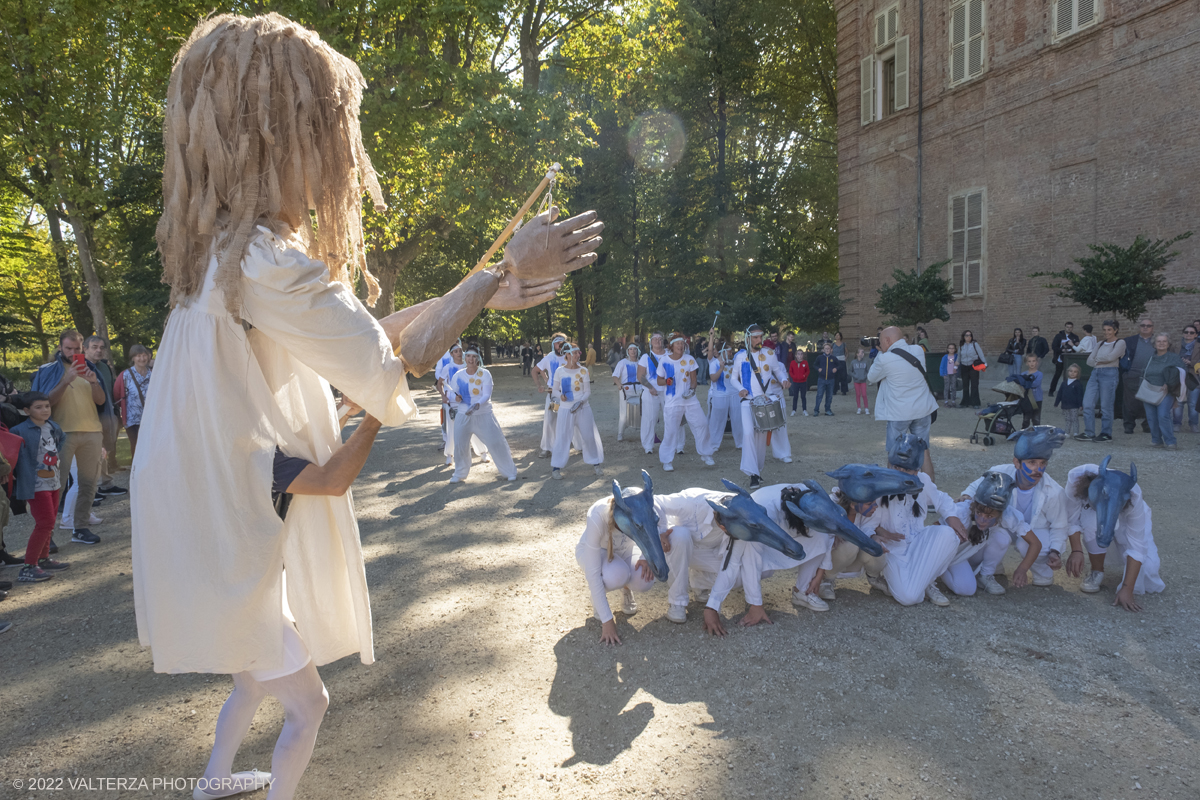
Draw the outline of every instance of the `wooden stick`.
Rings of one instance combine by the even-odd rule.
[[[509,239],[524,216],[554,179],[561,170],[561,165],[556,162],[550,168],[545,176],[498,237],[479,261],[462,280],[465,280],[484,268],[485,268],[495,254]]]

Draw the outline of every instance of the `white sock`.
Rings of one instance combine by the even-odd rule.
[[[311,757],[319,727],[328,706],[328,694],[312,661],[298,672],[276,679],[262,682],[263,688],[282,703],[285,713],[285,722],[272,756],[272,784],[266,800],[291,800]]]
[[[257,709],[266,695],[266,690],[246,672],[233,674],[234,689],[220,711],[216,727],[213,749],[203,777],[212,786],[230,778],[236,753],[249,729]]]

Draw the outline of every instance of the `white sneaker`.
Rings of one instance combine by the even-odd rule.
[[[803,412],[802,410],[802,415],[806,417],[810,415],[809,414],[806,409]]]
[[[871,413],[871,412],[868,407],[868,409],[864,409],[864,412],[866,415],[870,415]]]
[[[705,589],[701,590],[695,590],[693,594],[697,603],[706,604],[710,596],[710,590]]]
[[[805,594],[793,589],[791,597],[792,604],[796,607],[803,607],[815,612],[829,611],[829,607],[827,603],[817,595]]]
[[[632,616],[636,614],[638,609],[636,602],[630,589],[624,587],[623,592],[623,600],[622,611],[627,616]]]
[[[709,466],[715,466],[715,461],[709,456],[700,456],[703,463]]]
[[[796,412],[794,410],[790,412],[790,416],[794,417],[796,414]]]
[[[452,484],[461,482],[458,476],[453,476],[449,479],[449,483],[453,483]]]
[[[1089,593],[1094,593],[1099,592],[1104,580],[1104,572],[1093,570],[1082,582],[1080,588],[1082,592]]]
[[[862,413],[862,409],[860,408],[858,409],[856,409],[856,415],[861,415]]]
[[[930,584],[926,590],[926,597],[934,604],[940,607],[946,607],[950,605],[950,602],[935,584]]]
[[[982,587],[988,594],[995,595],[1002,595],[1006,593],[1006,589],[997,582],[994,575],[981,575],[978,576],[978,581]]]
[[[507,481],[512,482],[517,480],[517,475],[512,475],[514,476],[507,477]]]
[[[869,575],[866,576],[867,580],[871,587],[875,588],[885,593],[890,597],[892,593],[885,577],[882,574],[876,577],[873,577]]]
[[[548,458],[552,454],[547,450],[543,450],[539,453],[538,458]]]
[[[792,457],[788,456],[789,457],[784,457],[782,460],[783,463],[793,463],[793,461]]]
[[[619,442],[623,441],[623,437],[618,435],[617,440]]]
[[[230,778],[223,781],[213,778],[210,786],[208,781],[202,778],[198,780],[193,792],[193,800],[215,800],[233,796],[240,793],[256,791],[269,786],[271,779],[271,772],[250,771],[233,773]],[[213,792],[205,791],[211,788]]]
[[[685,605],[679,605],[671,604],[668,608],[667,617],[670,622],[678,624],[686,623],[687,618]]]
[[[595,465],[594,470],[595,474],[601,477],[604,473],[603,469],[601,465]]]
[[[553,468],[551,477],[555,480],[560,480],[563,478],[562,471],[558,468]]]
[[[674,471],[673,463],[664,463],[662,466],[664,472],[670,472]]]
[[[486,463],[491,463],[492,460],[490,454],[486,453],[482,457],[481,463],[488,464]]]
[[[834,585],[831,581],[822,581],[818,590],[818,596],[822,599],[828,601],[836,600],[836,595]]]

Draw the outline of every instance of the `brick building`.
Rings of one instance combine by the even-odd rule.
[[[880,321],[875,292],[895,268],[925,267],[951,257],[949,272],[956,294],[949,322],[926,325],[935,348],[973,328],[992,362],[1014,328],[1038,325],[1048,340],[1068,318],[1077,326],[1101,321],[1026,276],[1032,271],[1070,267],[1090,243],[1105,241],[1128,245],[1136,235],[1167,238],[1190,229],[1198,234],[1177,246],[1182,255],[1169,268],[1169,278],[1180,285],[1200,286],[1200,133],[1200,3],[1188,0],[925,0],[922,14],[920,0],[835,0],[838,15],[839,271],[849,305],[842,327],[849,337],[875,331]],[[1176,295],[1150,308],[1159,329],[1178,337],[1182,324],[1200,316],[1200,297]],[[1122,336],[1133,332],[1131,324],[1122,321]]]

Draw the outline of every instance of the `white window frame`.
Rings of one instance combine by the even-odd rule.
[[[957,299],[984,297],[986,284],[987,242],[987,196],[986,187],[974,187],[950,195],[948,207],[948,251],[950,262],[947,266],[953,295]],[[973,253],[970,243],[970,232],[978,230],[978,249]],[[971,219],[971,199],[978,197],[978,220]],[[960,200],[962,204],[962,227],[957,227],[955,209]],[[975,272],[972,286],[972,268]],[[958,236],[961,232],[961,245]]]
[[[883,49],[871,54],[860,60],[860,126],[885,119],[884,108],[888,93],[884,84],[884,63],[895,58],[894,91],[896,102],[893,114],[910,107],[910,37],[896,35],[885,44]],[[890,31],[898,34],[898,5],[893,5],[875,17],[877,21],[892,19],[895,25]],[[878,26],[871,35],[878,41]]]
[[[1050,28],[1052,41],[1057,42],[1071,37],[1078,33],[1096,27],[1103,18],[1103,0],[1056,0],[1051,3]],[[1091,18],[1080,21],[1080,13],[1086,14],[1086,8],[1090,3],[1091,9]],[[1060,25],[1059,14],[1061,8],[1070,17],[1061,21],[1065,24]]]
[[[987,0],[951,0],[948,21],[949,60],[948,69],[950,86],[956,86],[972,80],[987,72]],[[961,75],[956,75],[955,61],[959,47],[963,66]],[[971,52],[978,50],[978,64],[975,70],[971,70]],[[961,29],[962,40],[956,39],[960,33],[956,17],[961,9],[962,15]],[[977,11],[978,25],[974,25],[972,11]]]

